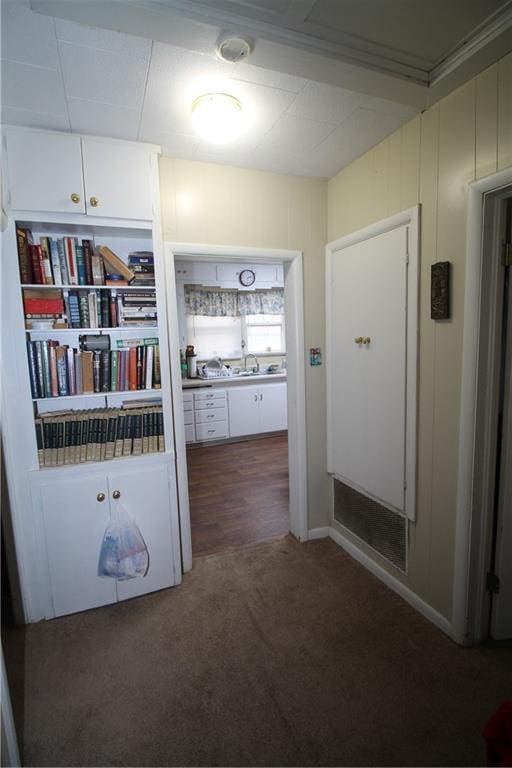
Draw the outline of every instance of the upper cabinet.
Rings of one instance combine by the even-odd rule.
[[[85,213],[85,200],[81,150],[81,138],[77,135],[14,130],[6,132],[8,178],[11,209],[18,210],[49,211],[63,213]]]
[[[11,209],[58,213],[75,213],[106,218],[136,219],[149,221],[153,218],[151,188],[151,175],[148,171],[151,160],[151,154],[147,146],[92,138],[71,134],[15,129],[8,128],[4,133],[7,150],[10,203]]]

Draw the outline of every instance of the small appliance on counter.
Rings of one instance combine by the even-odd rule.
[[[188,378],[197,378],[197,355],[195,354],[194,345],[188,345],[186,349],[187,375]]]
[[[228,377],[233,375],[232,370],[230,367],[223,364],[221,358],[212,358],[200,367],[199,374],[200,378],[206,379]]]

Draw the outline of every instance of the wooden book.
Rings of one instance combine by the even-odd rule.
[[[94,391],[93,359],[93,351],[82,351],[82,391],[84,394],[93,393]]]
[[[102,257],[105,265],[105,271],[108,273],[119,274],[126,280],[129,282],[134,278],[135,274],[117,255],[106,246],[99,246],[98,251]]]

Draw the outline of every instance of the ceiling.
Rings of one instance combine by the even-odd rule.
[[[505,5],[497,0],[442,0],[330,0],[163,0],[159,2],[56,0],[3,0],[2,5],[2,122],[160,143],[166,156],[224,163],[298,175],[329,177],[395,130],[427,104],[429,71],[468,33]],[[199,140],[191,128],[190,105],[195,97],[214,89],[238,95],[249,117],[248,128],[240,139],[221,148]],[[215,46],[219,34],[227,29],[243,32],[250,27],[255,48],[250,60],[228,65],[216,57]],[[350,57],[339,52],[349,41],[354,47]],[[314,48],[332,46],[327,56]],[[383,7],[394,11],[382,17]],[[397,22],[399,6],[404,11]]]

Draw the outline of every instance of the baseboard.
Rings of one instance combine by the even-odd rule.
[[[414,592],[392,575],[385,570],[336,529],[331,526],[328,530],[329,537],[360,563],[425,617],[458,644],[466,644],[465,639],[458,636],[451,622],[425,602]],[[315,531],[325,529],[313,529]]]
[[[308,530],[308,540],[315,540],[329,537],[330,533],[330,529],[327,525],[326,527],[321,527]]]

